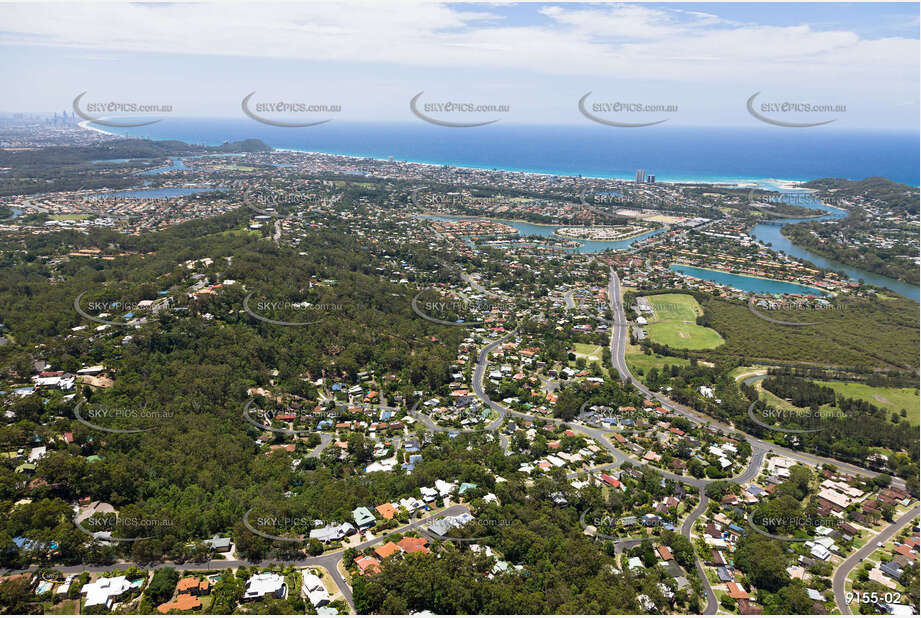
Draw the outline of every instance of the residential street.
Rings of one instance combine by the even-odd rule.
[[[837,605],[841,614],[852,614],[850,607],[846,602],[845,584],[849,574],[862,560],[873,553],[878,547],[877,543],[885,543],[919,515],[919,504],[904,514],[874,537],[869,540],[865,545],[846,559],[838,566],[833,575],[833,589]]]

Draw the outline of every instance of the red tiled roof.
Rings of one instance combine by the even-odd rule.
[[[401,547],[391,541],[383,545],[374,549],[375,553],[383,559],[388,557],[400,551]]]
[[[362,575],[366,574],[370,571],[372,573],[378,573],[381,571],[380,566],[380,562],[375,558],[367,556],[362,556],[354,559],[354,561],[358,567]]]
[[[406,537],[397,543],[397,544],[403,551],[409,554],[413,554],[419,552],[426,553],[430,553],[430,551],[426,546],[427,540],[423,538],[413,537]]]
[[[393,518],[397,513],[397,509],[390,503],[384,503],[375,507],[378,513],[385,519],[389,520]]]
[[[188,594],[180,594],[175,601],[165,603],[158,606],[157,611],[162,614],[168,613],[169,611],[174,610],[186,611],[199,609],[201,606],[201,602],[198,597]]]

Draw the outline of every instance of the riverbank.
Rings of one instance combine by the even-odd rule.
[[[807,292],[798,292],[804,295],[813,295],[823,297],[831,297],[836,296],[834,292],[823,290],[793,281],[781,280],[760,276],[721,270],[712,268],[678,262],[674,262],[669,265],[670,269],[684,276],[706,281],[720,285],[725,285],[729,287],[735,287],[730,284],[715,280],[699,278],[689,274],[681,272],[672,267],[679,266],[692,269],[711,272],[728,277],[737,277],[755,280],[759,280],[773,285],[788,286],[792,286],[806,290],[811,290],[815,293]],[[753,293],[764,293],[764,291],[750,290],[741,289],[743,291]],[[791,294],[791,292],[766,292],[771,293],[778,293]]]
[[[795,224],[788,224],[781,227],[781,234],[792,243],[804,250],[809,251],[826,259],[835,261],[854,268],[860,268],[876,275],[894,280],[907,285],[919,286],[919,279],[909,280],[888,268],[895,264],[892,262],[886,261],[875,263],[869,260],[863,260],[869,263],[858,265],[849,261],[848,257],[860,259],[864,258],[856,247],[852,249],[850,254],[844,256],[831,250],[828,245],[817,242],[811,242],[814,238],[809,234],[798,237],[791,235],[788,229],[786,234],[783,229]],[[917,275],[919,265],[909,266],[906,262],[904,270],[911,274]],[[887,267],[885,272],[870,269],[871,265]]]

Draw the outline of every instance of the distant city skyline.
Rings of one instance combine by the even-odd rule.
[[[767,116],[780,120],[832,122],[831,129],[919,129],[918,4],[782,4],[663,4],[468,4],[416,2],[391,4],[282,4],[275,6],[234,4],[0,4],[5,60],[0,75],[8,85],[0,112],[61,113],[84,91],[86,100],[171,106],[165,117],[244,117],[240,101],[253,92],[253,102],[285,102],[342,107],[335,115],[311,114],[310,118],[332,117],[338,122],[422,122],[410,109],[410,99],[423,92],[419,102],[434,108],[443,102],[508,107],[503,113],[450,114],[426,113],[429,118],[493,121],[511,124],[587,125],[597,118],[631,124],[666,122],[675,126],[760,126],[745,104],[757,92],[756,111],[787,102],[827,105],[839,112]],[[609,112],[611,103],[650,106],[668,111]],[[580,113],[580,100],[588,94],[586,112]]]

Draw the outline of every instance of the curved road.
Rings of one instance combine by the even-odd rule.
[[[628,369],[625,359],[628,323],[621,299],[620,281],[613,267],[610,271],[608,295],[613,318],[612,323],[610,353],[612,366],[616,368],[622,380],[630,383],[647,398],[655,399],[665,408],[681,415],[698,424],[727,433],[740,435],[749,442],[752,448],[751,458],[745,470],[729,480],[734,483],[743,484],[754,480],[758,475],[766,455],[770,452],[781,454],[794,460],[813,465],[828,463],[848,472],[872,478],[876,473],[857,466],[827,458],[802,453],[773,444],[705,416],[687,407],[672,401],[663,395],[652,391],[634,377]],[[533,420],[543,420],[547,419],[514,411],[490,400],[482,386],[490,352],[512,335],[514,331],[481,350],[474,373],[473,386],[476,395],[486,404],[500,412],[500,419],[489,427],[496,429],[506,415]],[[682,524],[681,532],[689,541],[694,523],[706,512],[708,500],[704,490],[711,480],[688,477],[657,469],[655,470],[665,478],[698,487],[700,498],[699,504]],[[601,430],[574,423],[567,423],[571,428],[599,442],[614,457],[614,463],[599,467],[593,471],[615,468],[626,462],[639,466],[646,464],[615,448]],[[708,599],[703,614],[715,614],[718,608],[717,598],[704,572],[702,563],[698,560],[697,569]],[[904,487],[904,482],[894,477],[892,485]]]
[[[611,363],[617,370],[622,380],[629,382],[647,397],[657,399],[664,408],[674,411],[694,422],[741,435],[752,445],[752,461],[745,473],[732,480],[736,482],[746,482],[755,478],[760,468],[760,463],[768,452],[777,453],[796,461],[812,465],[827,463],[850,473],[870,478],[876,476],[875,472],[847,463],[819,456],[806,454],[776,445],[704,416],[694,410],[676,403],[659,393],[651,391],[631,374],[625,360],[627,333],[626,315],[622,304],[620,282],[615,270],[611,267],[608,292],[611,310],[614,316],[610,347]],[[841,582],[837,573],[833,588],[839,607],[843,606],[844,582],[847,572],[862,558],[860,551],[841,564],[842,568],[854,559],[846,571],[839,567]],[[707,593],[708,602],[704,614],[714,614],[718,607],[715,595],[698,560],[698,570]],[[706,510],[706,504],[703,498],[698,506],[682,527],[682,532],[689,540],[693,524]],[[904,480],[892,476],[892,486],[905,488]],[[887,539],[900,528],[895,524],[882,533],[890,532]],[[867,549],[866,556],[873,551],[869,544],[862,549]],[[752,465],[758,459],[758,466]],[[911,512],[917,513],[917,506]]]
[[[906,526],[915,518],[919,516],[919,505],[915,506],[894,522],[868,541],[865,545],[846,559],[838,566],[833,575],[833,589],[837,605],[841,614],[853,614],[846,602],[845,583],[850,572],[865,558],[871,554],[878,548],[876,543],[884,543]]]
[[[672,401],[662,394],[650,390],[630,373],[625,361],[625,351],[627,339],[625,314],[621,301],[620,281],[615,271],[611,268],[609,286],[609,302],[614,313],[615,328],[612,329],[610,350],[611,362],[623,380],[630,383],[642,393],[649,398],[658,400],[663,407],[679,414],[698,424],[706,424],[721,431],[735,433],[743,437],[752,445],[753,452],[760,450],[776,453],[797,461],[811,465],[828,464],[848,473],[873,479],[878,473],[855,465],[820,456],[803,453],[765,441],[728,425],[705,416],[692,409]],[[905,488],[904,480],[892,476],[892,485],[898,488]]]
[[[335,582],[349,606],[354,611],[353,597],[351,588],[337,568],[347,547],[338,551],[293,561],[286,561],[277,559],[268,559],[260,561],[230,560],[212,560],[202,563],[178,563],[169,561],[141,564],[130,562],[121,562],[104,565],[81,565],[48,567],[66,574],[77,574],[82,572],[99,573],[117,569],[136,567],[146,570],[151,570],[166,566],[173,567],[180,571],[206,571],[220,569],[258,566],[265,567],[281,565],[299,567],[315,566],[324,568]],[[466,504],[456,504],[429,516],[395,529],[387,531],[387,535],[406,532],[417,529],[430,523],[435,519],[458,515],[470,511]],[[381,542],[385,536],[379,536],[350,547],[362,551]],[[7,575],[25,573],[31,570],[10,570],[3,574]]]

